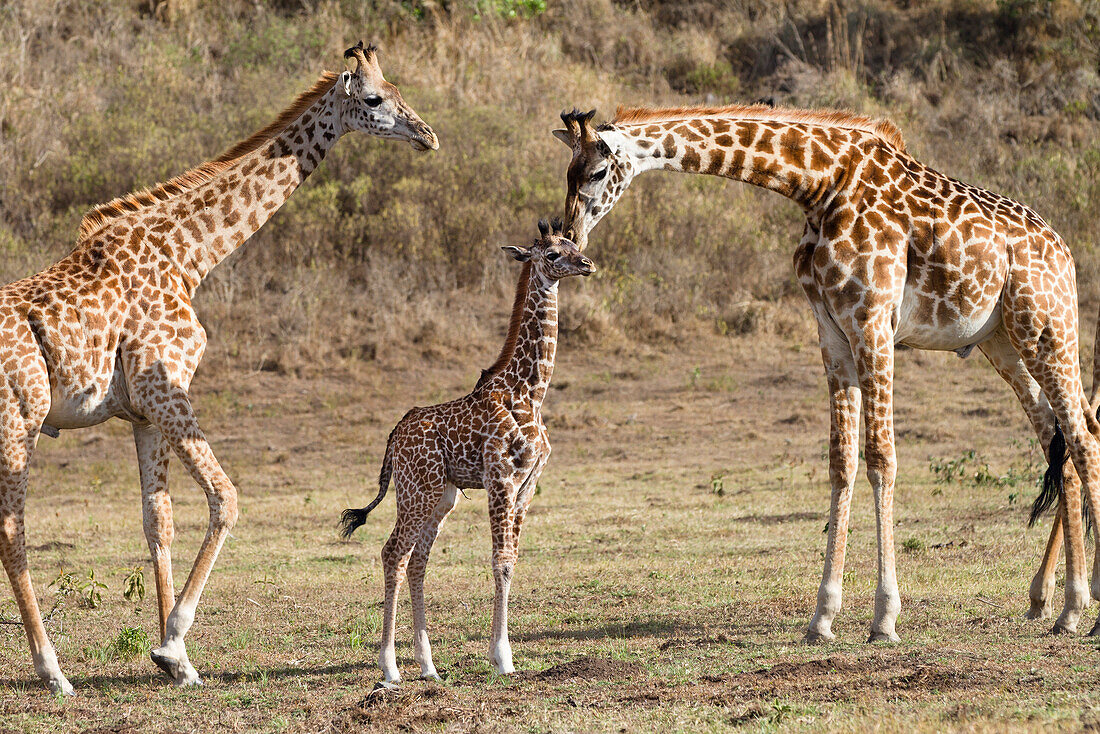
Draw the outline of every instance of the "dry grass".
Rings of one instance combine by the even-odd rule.
[[[370,700],[379,623],[378,550],[393,515],[388,503],[350,545],[336,541],[335,517],[370,494],[385,433],[406,408],[463,393],[496,353],[515,274],[495,246],[532,235],[534,221],[561,208],[566,151],[547,134],[562,108],[776,99],[780,104],[838,106],[895,119],[914,154],[951,174],[1023,200],[1045,216],[1072,244],[1088,325],[1098,297],[1095,214],[1100,174],[1096,4],[1063,0],[952,0],[946,3],[560,0],[534,16],[510,20],[493,11],[508,2],[111,2],[20,0],[0,7],[0,280],[28,275],[67,252],[85,208],[182,171],[261,126],[359,36],[381,41],[383,69],[440,136],[440,152],[422,156],[385,142],[348,138],[273,220],[201,288],[196,304],[212,340],[193,392],[218,455],[242,489],[241,522],[221,557],[189,644],[207,687],[170,690],[140,650],[154,631],[154,603],[122,598],[125,570],[147,562],[128,429],[114,423],[44,443],[35,463],[28,516],[34,580],[49,606],[58,569],[107,580],[102,605],[93,610],[65,600],[50,628],[80,698],[52,701],[34,681],[21,631],[0,626],[0,731],[475,731],[944,730],[1008,731],[1095,726],[1100,719],[1094,644],[1052,637],[1018,618],[1044,538],[1022,528],[1036,469],[1029,429],[1007,390],[978,358],[959,363],[952,355],[898,354],[897,419],[901,464],[897,509],[903,644],[865,646],[873,592],[873,521],[864,483],[857,494],[840,642],[820,649],[796,645],[814,604],[827,506],[827,414],[813,327],[790,270],[802,213],[761,191],[702,177],[643,177],[592,237],[600,274],[563,290],[561,367],[546,413],[556,449],[531,515],[515,584],[513,636],[520,676],[497,679],[484,662],[491,593],[483,503],[462,502],[442,534],[429,578],[429,611],[442,687],[411,683],[394,699]],[[175,467],[177,579],[182,581],[206,523],[203,499]],[[932,469],[966,457],[967,481],[940,482]],[[412,670],[409,647],[398,648],[403,670]]]
[[[112,424],[44,443],[37,458],[29,514],[32,573],[48,605],[54,595],[44,587],[62,568],[83,579],[92,570],[109,585],[97,610],[66,601],[49,626],[78,697],[58,704],[37,685],[19,628],[0,627],[0,722],[13,731],[644,731],[795,730],[1020,731],[1093,725],[1100,702],[1093,642],[1047,636],[1047,623],[1025,623],[1026,586],[1045,541],[1045,530],[1025,531],[1026,507],[1035,490],[1037,461],[1025,442],[1026,422],[1008,391],[981,360],[907,352],[898,356],[898,420],[901,467],[897,504],[902,644],[872,647],[863,642],[870,621],[874,582],[874,524],[866,482],[858,484],[838,643],[810,648],[797,643],[812,611],[825,540],[827,412],[818,356],[794,342],[756,337],[719,340],[707,351],[582,354],[566,339],[547,414],[556,449],[526,526],[514,589],[512,631],[518,676],[498,679],[485,662],[492,590],[484,500],[478,491],[460,503],[438,541],[428,580],[429,620],[442,686],[408,682],[396,697],[371,700],[380,618],[379,549],[393,522],[391,499],[348,544],[336,539],[339,510],[368,497],[387,430],[407,406],[461,393],[477,371],[450,364],[356,381],[335,378],[307,381],[267,373],[198,382],[199,408],[221,459],[241,488],[241,519],[216,568],[189,641],[192,659],[207,681],[202,690],[172,690],[144,655],[121,655],[124,627],[155,637],[155,603],[122,598],[124,569],[145,562],[135,467],[125,426]],[[176,578],[181,582],[206,525],[203,497],[175,470]],[[408,603],[401,598],[398,665],[412,677]],[[962,478],[944,482],[932,468],[972,450],[979,452]]]
[[[277,216],[199,292],[198,307],[213,336],[205,370],[269,368],[301,375],[334,369],[402,366],[461,345],[425,343],[431,323],[453,318],[454,332],[492,341],[497,333],[481,324],[486,304],[506,303],[513,275],[495,253],[496,245],[532,237],[534,221],[561,209],[566,151],[547,134],[562,108],[741,100],[771,97],[782,104],[840,106],[896,119],[915,154],[954,175],[1019,198],[1047,217],[1075,249],[1088,314],[1097,298],[1094,211],[1100,174],[1097,10],[1094,3],[987,0],[930,4],[870,0],[852,4],[564,0],[526,18],[522,11],[539,5],[499,0],[244,3],[152,3],[22,0],[0,9],[0,252],[0,279],[14,279],[40,268],[69,250],[81,213],[91,205],[182,171],[264,124],[323,69],[339,65],[339,51],[361,35],[379,40],[385,71],[441,136],[439,153],[417,156],[406,147],[358,138],[346,139]],[[652,176],[638,182],[596,233],[593,252],[604,268],[574,321],[591,325],[590,341],[631,337],[662,345],[675,334],[790,329],[788,322],[758,315],[802,308],[788,258],[801,229],[799,210],[751,188],[701,177]],[[519,9],[520,18],[509,20],[493,8]]]

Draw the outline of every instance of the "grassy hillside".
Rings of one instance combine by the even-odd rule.
[[[598,108],[604,117],[619,103],[724,102],[770,97],[783,104],[846,107],[896,120],[915,155],[953,175],[1032,204],[1067,239],[1076,253],[1090,331],[1097,289],[1095,205],[1099,199],[1100,3],[1063,0],[954,0],[932,3],[878,0],[843,4],[802,0],[782,4],[758,0],[463,0],[214,2],[116,2],[19,0],[0,8],[0,273],[6,281],[31,273],[68,252],[82,211],[99,202],[170,176],[213,155],[265,123],[324,69],[340,68],[340,51],[361,37],[381,43],[383,69],[441,138],[440,151],[418,156],[406,146],[350,135],[267,226],[208,280],[196,303],[212,337],[206,369],[268,369],[297,372],[434,358],[484,359],[499,336],[515,273],[495,246],[532,237],[535,219],[561,211],[567,151],[548,134],[563,107]],[[727,336],[768,331],[812,340],[813,331],[789,262],[801,228],[798,208],[768,193],[716,179],[654,175],[642,178],[593,235],[592,255],[603,268],[595,280],[569,288],[562,320],[575,347],[640,338],[659,344],[687,336]]]

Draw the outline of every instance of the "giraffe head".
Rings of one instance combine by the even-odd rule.
[[[566,127],[552,131],[555,136],[572,149],[572,158],[567,171],[568,190],[566,204],[567,234],[581,250],[586,246],[588,233],[611,208],[626,189],[636,173],[631,157],[625,153],[627,138],[608,126],[592,127],[591,122],[596,110],[585,113],[576,110],[561,113],[561,118]]]
[[[555,218],[550,224],[541,219],[538,224],[540,235],[530,247],[506,246],[501,248],[519,262],[530,262],[534,271],[545,283],[551,283],[567,277],[579,275],[588,276],[597,270],[593,262],[582,254],[574,243],[563,236],[563,224],[560,219]]]
[[[370,135],[408,141],[417,151],[435,150],[439,148],[435,133],[404,101],[397,87],[385,80],[377,61],[376,47],[372,44],[365,47],[360,40],[357,45],[345,51],[344,57],[350,67],[340,75],[336,83],[343,100],[340,107],[341,121],[345,130],[358,130]]]

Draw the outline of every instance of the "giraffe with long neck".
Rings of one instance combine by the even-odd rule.
[[[473,391],[462,398],[434,406],[413,408],[398,423],[387,440],[377,495],[365,508],[345,510],[341,520],[342,534],[347,539],[384,498],[392,476],[396,492],[397,516],[395,527],[381,551],[384,574],[384,608],[379,663],[387,684],[400,682],[395,652],[396,598],[403,575],[407,577],[413,609],[415,657],[421,668],[421,678],[438,679],[428,639],[424,600],[424,581],[429,555],[441,524],[454,507],[459,489],[482,488],[487,491],[492,545],[492,566],[495,588],[489,658],[498,674],[515,672],[507,629],[508,601],[522,524],[551,449],[540,411],[551,379],[556,354],[558,281],[566,277],[592,274],[596,266],[561,234],[561,222],[554,222],[553,232],[546,222],[539,222],[541,235],[530,248],[510,246],[502,249],[524,264],[518,281],[508,335],[496,363],[484,371]]]
[[[354,130],[410,142],[418,151],[437,148],[435,134],[403,101],[397,89],[384,80],[373,49],[360,44],[344,53],[357,67],[339,74],[326,73],[269,125],[214,159],[167,182],[94,208],[82,221],[79,243],[69,255],[43,272],[0,288],[0,364],[7,379],[0,384],[0,556],[13,588],[37,672],[54,693],[72,694],[44,627],[27,566],[23,529],[29,460],[40,434],[91,426],[116,417],[131,422],[139,461],[144,531],[151,552],[157,592],[161,641],[150,656],[179,686],[201,682],[185,651],[184,638],[193,622],[199,599],[223,542],[237,519],[237,491],[216,459],[196,419],[187,391],[207,340],[190,300],[207,273],[269,219],[345,132]],[[167,478],[169,457],[173,451],[206,494],[209,506],[209,528],[178,600],[174,595],[170,549],[174,534]]]
[[[807,220],[794,256],[795,270],[816,318],[831,403],[830,472],[832,491],[825,565],[815,612],[806,634],[806,641],[833,639],[832,622],[839,609],[850,504],[858,460],[858,424],[861,413],[865,424],[867,474],[874,493],[878,548],[878,580],[870,641],[897,639],[895,624],[900,608],[895,569],[892,508],[896,468],[892,399],[895,346],[954,351],[965,358],[976,345],[1016,393],[1052,463],[1047,485],[1058,485],[1062,458],[1049,455],[1053,438],[1063,434],[1095,515],[1100,506],[1100,448],[1093,434],[1100,430],[1083,394],[1078,361],[1078,320],[1073,259],[1066,244],[1036,213],[1015,201],[944,176],[909,156],[899,131],[892,123],[842,112],[774,108],[754,105],[705,108],[619,109],[611,123],[591,126],[593,113],[562,113],[566,127],[553,133],[573,150],[567,173],[567,235],[584,248],[591,228],[609,211],[636,175],[652,169],[716,175],[767,188],[798,203]],[[1088,601],[1080,511],[1080,484],[1069,480],[1060,488],[1059,522],[1048,545],[1048,556],[1066,528],[1066,602],[1054,630],[1073,632]],[[1100,599],[1100,564],[1095,564],[1091,594]],[[1042,569],[1032,587],[1033,605],[1037,587],[1049,575]]]

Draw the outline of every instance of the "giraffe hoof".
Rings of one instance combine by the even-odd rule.
[[[1049,618],[1051,616],[1052,612],[1049,606],[1033,600],[1029,609],[1025,614],[1024,617],[1029,620],[1040,620]]]
[[[802,639],[802,643],[810,645],[825,644],[835,641],[835,634],[830,631],[820,631],[808,630]]]
[[[868,643],[896,643],[901,641],[899,636],[894,632],[878,632],[872,631],[868,639]]]
[[[180,659],[167,653],[161,647],[150,651],[150,657],[153,662],[172,679],[175,685],[180,687],[194,685],[202,685],[202,681],[188,661]]]
[[[1076,629],[1063,624],[1060,621],[1054,624],[1051,630],[1051,635],[1071,635],[1075,633]]]
[[[74,696],[75,692],[72,686],[66,678],[62,675],[60,678],[47,680],[46,682],[52,694],[56,696]]]
[[[401,690],[398,682],[377,681],[369,695],[370,696],[383,696],[395,693]]]
[[[419,679],[423,681],[430,681],[440,683],[442,682],[442,678],[435,672],[428,673],[424,673],[420,675]]]

